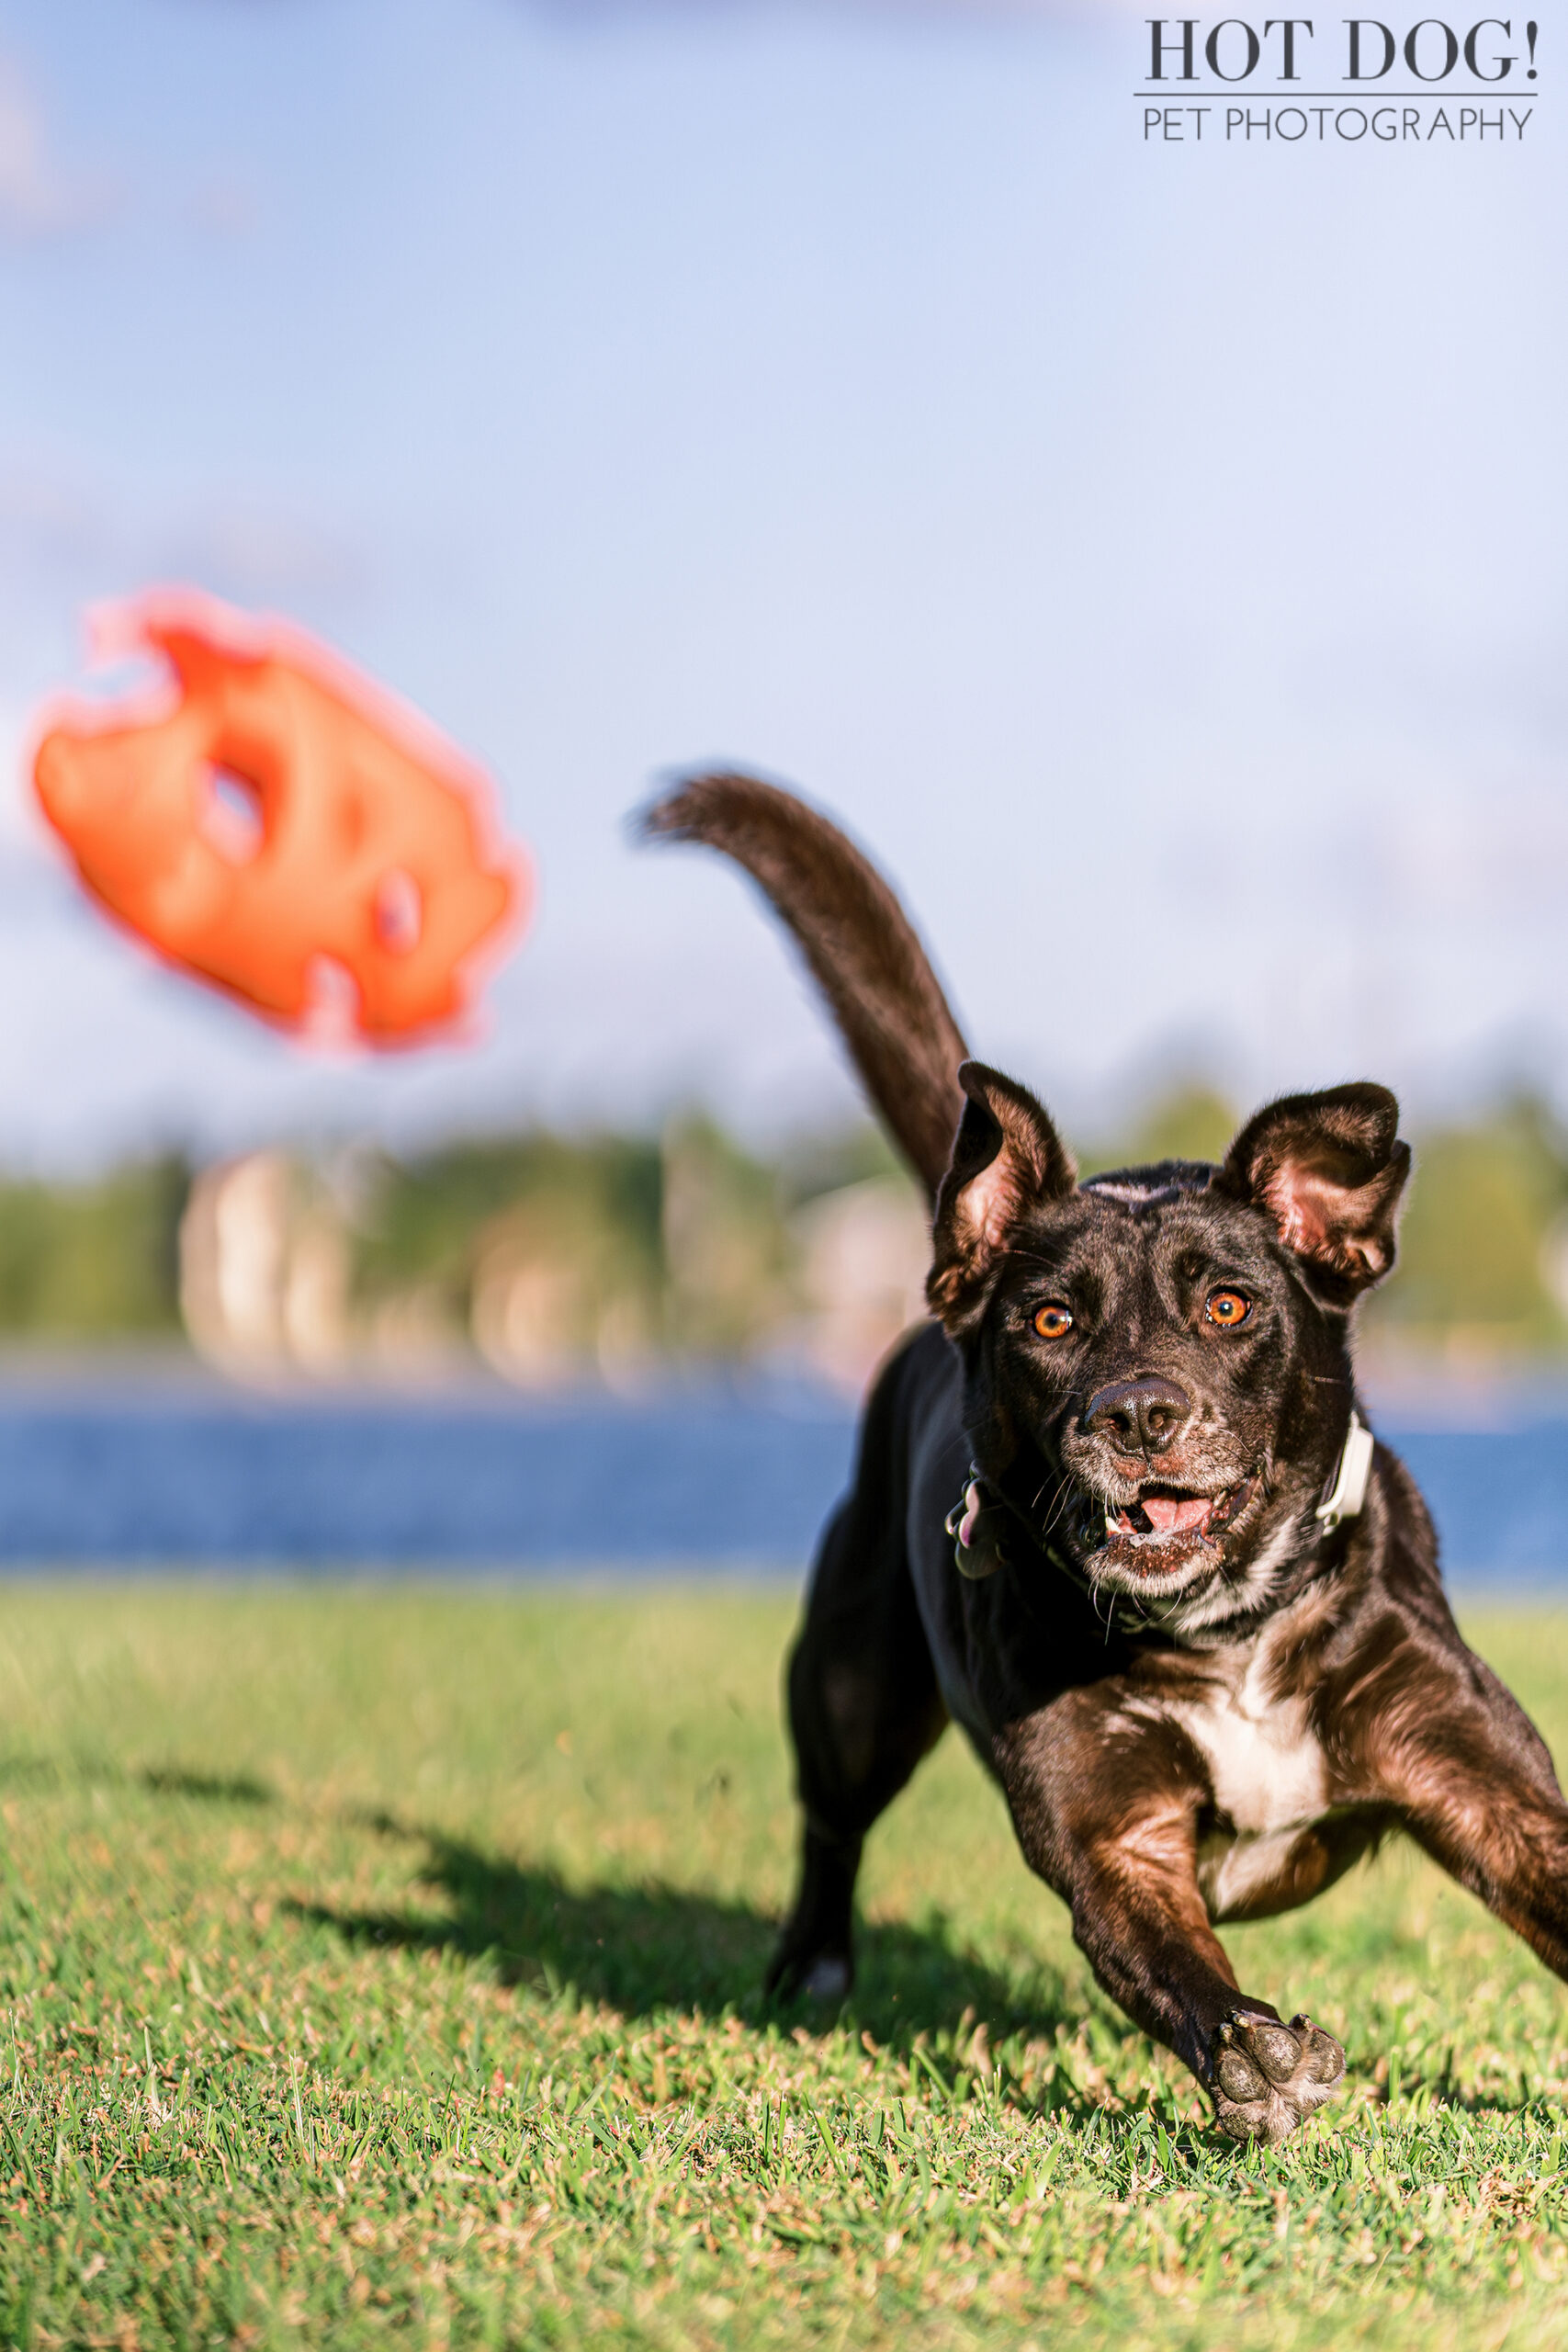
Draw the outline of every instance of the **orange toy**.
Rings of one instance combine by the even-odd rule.
[[[369,1041],[390,1044],[457,1019],[470,1002],[475,951],[494,948],[525,913],[529,876],[521,856],[494,845],[488,782],[440,737],[304,635],[276,623],[256,624],[203,596],[165,591],[95,617],[98,650],[153,650],[172,666],[174,689],[109,710],[77,702],[57,711],[37,751],[33,778],[46,817],[66,842],[88,892],[177,967],[207,979],[281,1024],[318,1027],[332,1001],[333,965],[353,980],[352,1028]]]

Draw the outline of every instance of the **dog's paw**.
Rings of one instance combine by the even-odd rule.
[[[1218,2028],[1212,2045],[1212,2089],[1218,2124],[1232,2137],[1274,2144],[1284,2140],[1310,2112],[1333,2096],[1345,2073],[1346,2058],[1339,2043],[1301,2014],[1287,2024],[1237,2010]]]
[[[849,1954],[828,1951],[809,1952],[792,1951],[786,1943],[775,1955],[764,1981],[764,1993],[784,2001],[804,1998],[822,2007],[838,2007],[847,1998],[853,1982],[853,1965]]]

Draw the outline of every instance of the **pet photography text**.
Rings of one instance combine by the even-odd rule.
[[[1149,41],[1145,81],[1134,95],[1142,101],[1145,143],[1359,144],[1517,145],[1523,141],[1539,97],[1538,24],[1484,17],[1463,26],[1427,17],[1403,28],[1372,18],[1347,18],[1332,26],[1305,18],[1267,18],[1259,25],[1235,17],[1145,20]],[[1172,85],[1199,96],[1182,105],[1171,105]],[[1246,96],[1247,104],[1220,102],[1232,91]]]

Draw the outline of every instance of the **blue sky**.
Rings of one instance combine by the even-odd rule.
[[[1514,147],[1145,147],[1134,91],[1146,39],[1133,10],[964,4],[536,6],[501,0],[7,0],[0,7],[0,1151],[16,1164],[75,1165],[163,1138],[216,1150],[278,1133],[378,1132],[397,1140],[526,1117],[641,1121],[698,1095],[758,1133],[847,1111],[851,1091],[784,957],[737,882],[702,859],[632,854],[619,824],[661,770],[719,756],[795,780],[844,816],[905,888],[981,1048],[1091,1125],[1194,1064],[1246,1097],[1370,1071],[1432,1114],[1529,1067],[1568,1096],[1563,151],[1550,67],[1560,18],[1542,13],[1539,116]],[[29,710],[80,669],[85,602],[180,577],[304,621],[412,698],[491,767],[542,872],[538,923],[492,989],[486,1042],[378,1062],[308,1055],[141,960],[77,901],[13,773]]]

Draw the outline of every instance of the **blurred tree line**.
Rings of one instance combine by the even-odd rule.
[[[179,1330],[179,1228],[189,1189],[189,1170],[179,1158],[164,1157],[118,1169],[87,1184],[62,1185],[33,1181],[0,1182],[0,1332],[19,1337],[77,1341],[125,1335],[172,1335]]]
[[[175,1336],[190,1319],[196,1210],[208,1190],[211,1229],[249,1278],[280,1284],[276,1329],[314,1314],[321,1357],[475,1346],[502,1370],[541,1384],[669,1362],[750,1357],[823,1326],[859,1283],[865,1294],[858,1337],[838,1335],[847,1367],[917,1303],[921,1238],[918,1199],[874,1130],[806,1140],[766,1159],[747,1150],[707,1118],[686,1117],[658,1136],[568,1136],[543,1131],[451,1145],[402,1159],[354,1150],[296,1161],[267,1155],[275,1181],[218,1198],[224,1171],[195,1173],[175,1156],[124,1167],[85,1184],[0,1182],[0,1336],[74,1343]],[[1468,1363],[1568,1351],[1568,1131],[1541,1100],[1524,1091],[1483,1117],[1420,1132],[1396,1277],[1368,1306],[1365,1329],[1373,1346]],[[1079,1155],[1085,1168],[1164,1157],[1220,1158],[1238,1119],[1213,1090],[1190,1084],[1169,1092],[1132,1132]]]
[[[853,1385],[919,1306],[927,1243],[919,1198],[874,1131],[803,1141],[766,1159],[746,1150],[707,1117],[672,1119],[660,1136],[566,1136],[544,1131],[457,1143],[403,1159],[352,1149],[307,1163],[265,1152],[197,1175],[181,1222],[181,1306],[189,1334],[207,1355],[240,1374],[286,1368],[419,1373],[470,1349],[518,1385],[549,1389],[592,1378],[630,1388],[669,1363],[767,1358]]]

